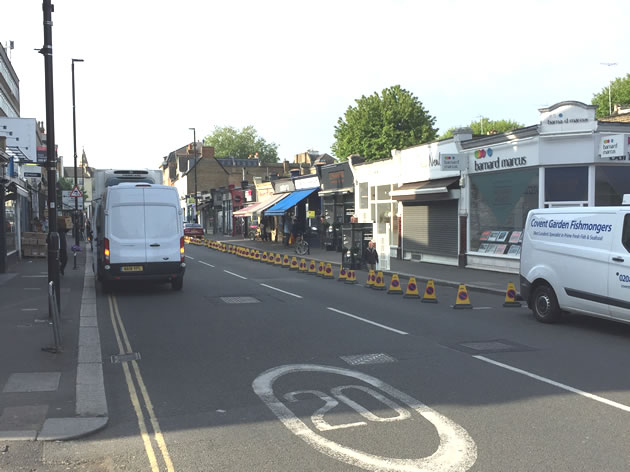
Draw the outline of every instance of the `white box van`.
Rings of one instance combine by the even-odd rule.
[[[558,321],[562,310],[622,321],[630,323],[630,206],[615,207],[599,207],[540,209],[529,211],[525,228],[520,265],[521,294],[539,321],[549,323]]]
[[[177,189],[173,187],[146,183],[122,183],[105,189],[96,216],[97,265],[96,270],[98,280],[107,288],[112,280],[141,280],[170,281],[174,290],[181,290],[185,271],[184,240],[181,209]]]

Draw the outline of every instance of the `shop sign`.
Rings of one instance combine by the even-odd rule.
[[[527,156],[522,156],[503,158],[499,156],[494,157],[495,153],[492,148],[475,150],[474,157],[474,171],[479,172],[490,170],[503,170],[518,167],[522,167],[527,165]],[[486,158],[493,158],[490,160]]]
[[[295,189],[298,190],[309,189],[319,187],[320,183],[319,184],[319,179],[317,175],[315,175],[305,178],[295,179],[294,181]]]
[[[321,185],[324,190],[340,189],[352,186],[352,174],[348,163],[343,163],[338,165],[322,169],[322,181]]]
[[[439,153],[440,170],[443,171],[462,170],[467,157],[465,154],[451,153]]]
[[[310,210],[306,212],[307,214],[307,218],[315,218],[315,212],[314,210]]]
[[[620,160],[627,160],[628,141],[630,141],[630,137],[623,134],[613,135],[602,137],[600,143],[599,155],[601,159]]]

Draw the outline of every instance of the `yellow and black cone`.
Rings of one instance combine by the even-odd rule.
[[[288,255],[284,255],[282,261],[282,266],[285,268],[290,268],[291,266],[290,259]]]
[[[254,259],[256,262],[260,262],[261,258],[261,254],[260,251],[256,250],[255,251],[254,255]]]
[[[387,293],[390,294],[401,294],[403,293],[398,274],[393,274],[392,277]]]
[[[385,279],[382,271],[377,271],[376,276],[373,287],[372,288],[376,290],[385,290]]]
[[[514,283],[509,282],[506,292],[505,301],[503,305],[505,307],[521,307],[521,303],[516,301],[516,291]]]
[[[310,275],[317,275],[317,268],[316,264],[314,260],[311,260],[309,264],[308,273]]]
[[[323,278],[328,279],[334,279],[333,271],[331,263],[327,263],[324,270]]]
[[[417,284],[415,277],[410,277],[409,280],[406,290],[405,294],[402,296],[405,298],[420,298],[420,297]]]
[[[275,254],[272,252],[271,251],[268,255],[267,262],[269,264],[273,264],[275,259]]]
[[[342,282],[346,280],[347,278],[347,271],[344,267],[340,267],[339,275],[337,280],[340,282]]]
[[[299,265],[298,272],[303,273],[309,272],[308,271],[308,269],[306,261],[304,258],[302,258]]]
[[[421,302],[426,303],[438,303],[434,281],[432,280],[428,280],[425,289],[424,295],[421,301]]]
[[[299,267],[299,266],[296,256],[292,257],[289,269],[293,271],[297,271]]]
[[[355,270],[351,269],[347,271],[347,277],[344,283],[349,284],[355,284],[357,283],[356,278],[356,274]]]
[[[459,286],[455,306],[454,304],[453,308],[458,309],[472,309],[473,307],[470,301],[470,299],[465,285],[461,284]]]
[[[317,276],[319,277],[323,277],[324,275],[325,270],[325,266],[323,261],[320,261],[318,267],[317,272]]]
[[[266,263],[268,259],[268,255],[266,251],[265,250],[262,254],[261,258],[261,262]]]
[[[277,265],[282,266],[282,258],[281,254],[277,253],[275,255],[274,265]]]
[[[367,288],[372,288],[375,282],[376,277],[375,272],[374,270],[370,270],[368,274],[367,280],[365,286]]]

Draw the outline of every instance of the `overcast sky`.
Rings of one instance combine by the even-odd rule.
[[[84,148],[92,167],[157,167],[169,152],[192,141],[195,126],[198,140],[211,133],[215,126],[254,126],[265,140],[278,144],[279,158],[291,160],[295,154],[309,149],[330,152],[336,121],[360,97],[397,84],[413,93],[436,118],[440,133],[484,116],[490,119],[512,119],[529,126],[538,122],[538,108],[566,100],[591,101],[593,94],[605,88],[611,79],[629,73],[630,0],[602,0],[597,3],[547,0],[526,2],[437,0],[355,1],[165,0],[55,0],[53,33],[56,142],[67,166],[72,159],[71,57],[86,60],[75,65],[78,155]],[[0,42],[15,41],[11,61],[20,80],[21,116],[45,121],[44,58],[34,50],[43,47],[42,0],[0,0]],[[601,62],[616,62],[617,66],[607,67]]]

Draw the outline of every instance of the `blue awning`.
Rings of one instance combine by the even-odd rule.
[[[276,204],[263,212],[267,216],[281,216],[311,194],[320,189],[316,187],[311,189],[295,191],[291,193],[286,197]]]

